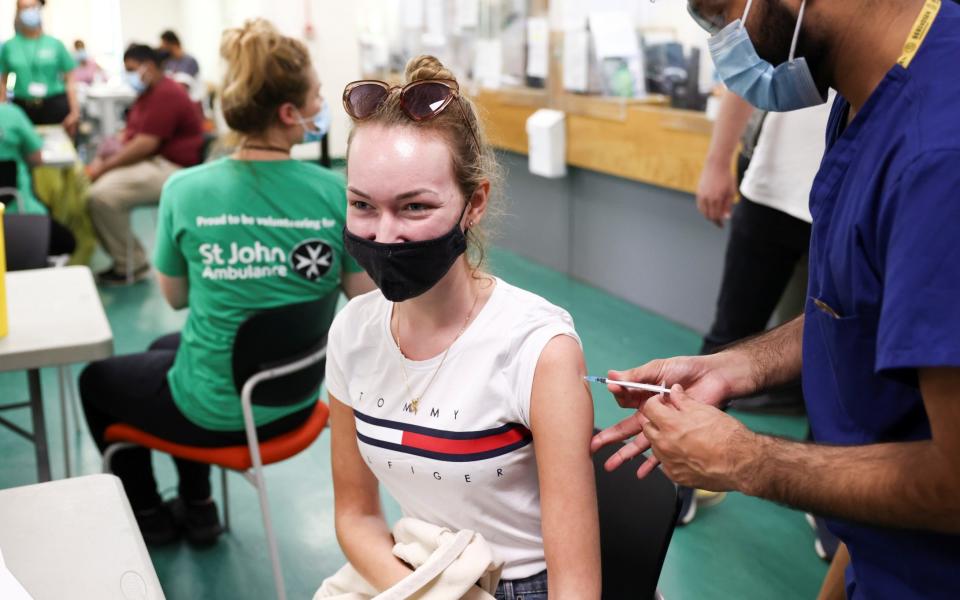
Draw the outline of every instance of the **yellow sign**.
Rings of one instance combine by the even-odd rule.
[[[904,45],[902,53],[897,62],[901,67],[907,69],[924,41],[941,7],[941,0],[926,0],[924,6],[916,20]]]

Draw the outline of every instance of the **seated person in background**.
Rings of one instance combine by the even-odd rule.
[[[228,65],[223,92],[224,115],[229,126],[242,137],[236,154],[177,174],[166,185],[160,202],[155,260],[160,288],[172,308],[191,308],[183,332],[158,339],[147,352],[92,362],[80,375],[80,392],[91,435],[102,451],[106,446],[103,436],[108,425],[124,422],[175,443],[211,447],[246,444],[240,401],[232,380],[231,349],[238,326],[252,314],[268,308],[318,299],[341,286],[349,297],[374,288],[369,279],[343,249],[342,231],[345,221],[345,192],[342,178],[323,167],[290,159],[289,149],[304,137],[304,119],[320,111],[319,83],[303,43],[279,34],[267,21],[258,20],[224,33],[220,50]],[[221,529],[211,494],[208,465],[175,459],[179,477],[179,499],[164,504],[157,491],[148,450],[130,449],[119,452],[112,462],[113,472],[121,478],[147,543],[174,541],[179,533],[172,514],[182,515],[186,540],[199,544],[213,543]],[[300,427],[310,415],[318,398],[314,395],[291,407],[254,407],[260,439],[268,439]],[[306,268],[300,268],[290,255],[303,248],[318,252],[319,259]],[[266,247],[239,263],[235,252]],[[317,227],[289,227],[289,221],[316,221]],[[249,223],[247,217],[265,222]]]
[[[182,47],[180,40],[176,33],[168,29],[161,34],[160,50],[168,56],[163,64],[163,68],[166,73],[170,75],[178,73],[184,73],[196,79],[199,72],[199,66],[195,58],[185,52]]]
[[[89,206],[90,216],[100,242],[113,260],[113,266],[98,275],[99,281],[106,284],[121,284],[126,282],[128,237],[133,236],[130,225],[130,209],[134,206],[157,203],[164,184],[170,176],[182,168],[199,164],[203,138],[202,119],[197,108],[180,85],[167,78],[161,70],[156,50],[144,45],[133,44],[124,53],[127,81],[139,95],[129,110],[121,148],[106,158],[98,156],[87,168],[91,181]],[[133,265],[134,279],[139,280],[146,276],[149,266],[142,245],[134,238]]]
[[[454,530],[468,529],[481,533],[504,565],[497,598],[544,599],[550,597],[600,598],[598,512],[589,444],[593,425],[593,402],[582,378],[585,368],[581,346],[568,312],[481,270],[484,221],[497,173],[496,158],[482,135],[472,103],[442,81],[455,77],[433,57],[421,56],[408,63],[406,77],[413,87],[389,91],[374,84],[349,85],[346,104],[355,122],[348,151],[346,248],[381,288],[354,300],[337,316],[329,334],[326,383],[330,395],[336,529],[341,548],[354,568],[376,589],[385,590],[411,573],[410,567],[392,554],[393,540],[380,506],[378,484],[383,484],[399,503],[404,515]]]
[[[98,76],[102,76],[103,72],[101,68],[96,62],[88,53],[84,41],[79,39],[74,41],[74,59],[77,65],[73,72],[74,80],[78,83],[82,83],[88,85],[92,84]]]
[[[43,140],[37,133],[26,114],[19,106],[9,103],[0,103],[0,187],[11,187],[15,176],[19,200],[9,196],[2,195],[8,213],[38,214],[47,215],[49,211],[34,195],[31,178],[30,167],[42,165],[41,150],[43,146]],[[76,246],[74,237],[68,229],[51,218],[51,233],[48,256],[73,254]]]

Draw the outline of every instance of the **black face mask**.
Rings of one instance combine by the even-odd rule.
[[[466,250],[466,236],[460,225],[462,214],[449,232],[437,238],[422,241],[393,243],[380,243],[359,237],[344,228],[343,234],[345,249],[369,275],[387,299],[394,302],[401,302],[421,295],[437,284]]]

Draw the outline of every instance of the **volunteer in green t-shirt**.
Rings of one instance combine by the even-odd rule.
[[[9,103],[1,103],[0,108],[0,186],[7,186],[15,176],[18,196],[0,194],[9,214],[32,214],[47,215],[47,208],[34,196],[31,178],[30,167],[42,164],[41,150],[44,143],[22,109]],[[72,254],[75,249],[75,240],[71,232],[63,226],[51,219],[51,233],[48,255]]]
[[[98,361],[88,366],[80,377],[80,392],[91,435],[103,451],[105,428],[116,422],[127,423],[175,443],[204,446],[245,444],[241,406],[232,378],[231,349],[238,326],[252,314],[263,309],[321,298],[339,287],[349,297],[373,289],[373,284],[344,250],[342,238],[346,209],[345,187],[341,177],[316,165],[290,160],[290,148],[314,130],[313,117],[321,112],[320,86],[303,43],[280,35],[267,21],[258,20],[224,33],[220,52],[229,64],[221,97],[226,123],[241,136],[240,146],[232,156],[178,172],[166,183],[160,201],[155,258],[160,288],[172,307],[191,309],[182,333],[157,339],[147,352]],[[145,539],[151,544],[174,541],[182,530],[191,543],[206,544],[215,541],[221,529],[210,491],[209,466],[178,459],[179,498],[165,504],[157,492],[147,449],[121,450],[112,461],[113,471],[121,478]],[[254,407],[260,439],[268,439],[299,427],[311,413],[317,397],[309,397],[293,407]]]
[[[14,102],[23,108],[32,122],[38,125],[61,124],[73,135],[80,113],[75,91],[72,72],[76,65],[72,56],[59,40],[43,33],[41,10],[46,0],[18,0],[15,25],[16,35],[5,43],[0,51],[0,102],[6,101],[9,75],[14,73],[16,80],[13,90]]]

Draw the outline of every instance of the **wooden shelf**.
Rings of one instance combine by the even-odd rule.
[[[712,131],[712,124],[703,113],[673,109],[663,106],[664,98],[653,98],[641,101],[562,94],[553,103],[543,90],[509,91],[480,90],[474,97],[491,143],[499,148],[522,154],[527,152],[526,120],[538,108],[551,107],[566,111],[567,161],[569,165],[694,194],[704,164]]]

